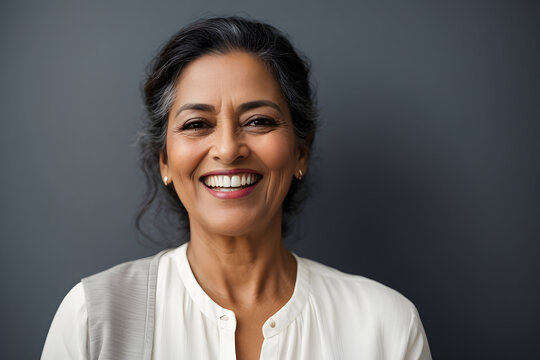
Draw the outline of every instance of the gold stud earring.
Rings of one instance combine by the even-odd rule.
[[[163,182],[166,187],[168,184],[168,177],[166,176],[163,177]]]
[[[303,177],[303,173],[301,169],[298,170],[299,174],[298,178],[300,181]]]

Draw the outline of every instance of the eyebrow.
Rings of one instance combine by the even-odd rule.
[[[179,108],[176,113],[175,116],[176,118],[182,111],[187,110],[195,110],[209,112],[214,112],[215,110],[214,106],[208,104],[196,103],[186,103]]]
[[[262,107],[270,107],[275,109],[282,114],[281,108],[275,103],[269,100],[257,100],[253,101],[244,103],[239,106],[239,111],[243,112],[257,108]],[[177,117],[182,111],[187,110],[193,110],[209,112],[215,112],[215,107],[211,105],[207,104],[199,103],[186,103],[179,108],[176,113],[175,117]]]
[[[240,112],[244,112],[253,109],[261,107],[269,107],[273,108],[282,114],[282,111],[280,107],[275,103],[269,100],[255,100],[257,101],[253,101],[241,104],[239,108]]]

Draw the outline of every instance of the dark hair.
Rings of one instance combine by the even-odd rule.
[[[253,54],[263,61],[272,72],[279,84],[290,109],[295,135],[301,145],[310,147],[312,142],[317,122],[317,113],[314,96],[310,82],[310,68],[309,61],[298,53],[283,33],[270,25],[239,17],[220,17],[199,20],[183,28],[169,40],[150,64],[148,76],[144,85],[144,97],[147,113],[138,137],[140,149],[140,163],[147,180],[147,191],[136,218],[137,229],[146,237],[152,240],[148,233],[142,230],[141,222],[143,217],[150,209],[154,208],[154,220],[151,225],[164,233],[162,224],[176,225],[176,230],[189,230],[187,213],[176,193],[173,186],[164,186],[161,182],[159,163],[160,153],[165,152],[168,115],[175,97],[176,81],[186,65],[205,54],[224,54],[237,50]],[[301,182],[294,177],[290,188],[284,200],[283,211],[288,214],[295,213],[307,195],[307,185],[305,177]],[[173,246],[183,242],[175,235],[171,242],[171,236],[167,236],[167,245]],[[283,221],[283,230],[285,234],[287,222]]]

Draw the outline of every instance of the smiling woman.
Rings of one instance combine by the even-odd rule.
[[[271,74],[273,82],[278,86],[281,98],[286,101],[286,108],[266,99],[259,99],[242,104],[238,110],[242,112],[263,107],[261,102],[282,112],[288,111],[292,123],[297,145],[309,151],[316,129],[317,113],[310,83],[308,60],[301,57],[284,36],[271,26],[238,18],[216,19],[199,21],[186,27],[172,37],[170,41],[153,61],[151,72],[145,85],[145,96],[149,117],[140,133],[141,163],[149,184],[146,200],[140,210],[137,219],[137,227],[145,234],[142,219],[153,205],[156,211],[153,222],[169,228],[171,224],[163,224],[167,220],[172,221],[172,225],[180,225],[180,234],[188,233],[192,230],[189,225],[188,214],[174,187],[161,187],[157,180],[160,176],[159,159],[165,152],[167,131],[171,113],[176,117],[185,110],[196,110],[210,112],[215,110],[214,105],[198,102],[180,104],[173,112],[172,107],[177,100],[176,96],[181,90],[177,88],[178,80],[185,75],[184,70],[190,66],[192,62],[205,55],[222,55],[234,52],[243,52],[256,58],[265,66],[267,75]],[[283,213],[282,232],[286,232],[293,215],[297,212],[307,195],[307,181],[300,182],[293,178],[283,204]],[[184,242],[183,236],[173,238],[169,237],[158,242],[176,246]],[[203,122],[194,123],[191,127],[199,127],[207,125]],[[211,77],[207,78],[210,82],[219,81],[219,75],[215,80]],[[205,92],[205,88],[198,86],[198,91]],[[263,119],[257,119],[256,123],[260,124]],[[169,216],[172,211],[176,216]],[[154,242],[154,237],[147,237]]]
[[[284,214],[290,210],[307,171],[310,148],[316,126],[316,114],[309,82],[309,68],[284,36],[272,26],[236,17],[201,20],[183,29],[172,38],[157,57],[145,87],[146,102],[149,115],[141,136],[143,169],[149,178],[150,192],[143,210],[164,195],[188,218],[189,240],[186,244],[163,251],[151,258],[126,263],[84,279],[64,299],[53,321],[42,355],[43,359],[310,359],[430,359],[429,347],[416,309],[405,297],[381,284],[359,276],[349,275],[292,254],[282,243]]]
[[[219,235],[238,236],[257,234],[256,238],[271,228],[280,228],[282,215],[281,207],[295,173],[306,172],[308,147],[297,144],[289,108],[274,77],[261,60],[246,52],[235,51],[225,54],[203,56],[192,62],[184,69],[177,82],[175,99],[168,122],[166,140],[166,150],[161,153],[160,164],[162,176],[166,176],[188,213],[190,230],[206,237]]]

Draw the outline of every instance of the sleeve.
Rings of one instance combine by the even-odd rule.
[[[412,312],[411,317],[408,334],[408,337],[406,345],[405,352],[403,359],[408,360],[430,360],[432,359],[426,335],[423,326],[421,322],[416,308],[414,308],[410,311]]]
[[[56,313],[53,320],[47,336],[42,354],[41,360],[56,360],[69,359],[86,360],[88,332],[87,327],[87,310],[83,285],[79,283],[65,296]]]

